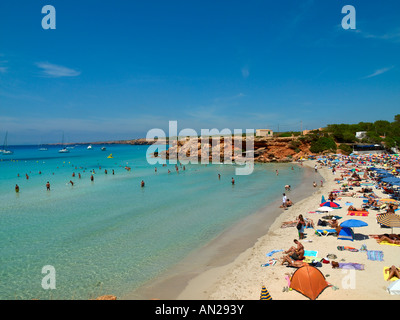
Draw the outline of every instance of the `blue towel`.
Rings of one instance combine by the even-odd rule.
[[[315,257],[317,257],[318,253],[318,251],[312,250],[305,250],[304,252],[304,256]]]
[[[373,250],[368,250],[367,253],[368,260],[377,261],[383,261],[383,255],[384,257],[383,251]]]
[[[267,257],[269,257],[273,255],[275,253],[285,251],[281,249],[282,250],[274,250],[266,254]]]

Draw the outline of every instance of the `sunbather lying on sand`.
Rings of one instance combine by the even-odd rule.
[[[340,195],[344,197],[352,197],[357,193],[353,192],[342,192]]]
[[[358,209],[355,207],[351,205],[351,206],[348,207],[348,211],[366,211],[363,209]]]
[[[396,277],[400,279],[400,269],[395,267],[393,264],[390,268],[386,268],[385,271],[385,273],[389,272],[389,275],[387,279],[388,281],[394,277]]]
[[[383,234],[379,235],[369,235],[369,237],[377,239],[380,239],[382,237],[387,237],[393,240],[400,240],[400,234]]]
[[[400,245],[400,240],[392,239],[386,236],[381,236],[381,238],[380,236],[378,240],[377,238],[377,242],[380,243],[384,241],[385,241],[392,244],[396,244]]]
[[[286,261],[288,264],[288,266],[290,266],[294,267],[299,268],[303,266],[308,265],[309,264],[301,260],[294,260],[287,256],[281,258],[281,262],[282,266]]]

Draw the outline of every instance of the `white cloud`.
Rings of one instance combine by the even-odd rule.
[[[370,78],[375,77],[384,73],[385,73],[394,68],[394,66],[389,67],[376,70],[375,72],[371,74],[364,77],[363,79],[367,79]]]
[[[56,65],[46,62],[39,62],[41,63],[36,63],[36,64],[42,71],[45,76],[52,77],[74,77],[79,76],[82,72],[62,66]]]

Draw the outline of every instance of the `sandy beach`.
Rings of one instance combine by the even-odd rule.
[[[294,245],[293,240],[298,238],[298,233],[295,227],[281,228],[283,222],[293,221],[301,214],[306,218],[313,220],[316,229],[328,229],[328,227],[319,227],[316,222],[327,214],[313,213],[319,206],[322,196],[327,197],[329,192],[341,186],[333,179],[338,177],[339,171],[335,176],[327,166],[319,166],[318,172],[325,180],[321,188],[320,181],[316,181],[318,185],[312,195],[298,202],[280,214],[271,225],[267,233],[259,238],[254,245],[238,255],[234,261],[228,264],[206,270],[189,281],[185,289],[178,295],[177,299],[210,300],[258,300],[264,284],[273,299],[288,300],[308,300],[305,296],[295,291],[284,291],[283,288],[288,285],[286,276],[291,274],[297,269],[283,265],[278,262],[274,265],[261,267],[271,258],[279,258],[283,256],[283,252],[274,253],[271,257],[265,255],[275,250],[286,250]],[[347,197],[341,197],[334,201],[341,205],[341,209],[335,209],[333,213],[327,213],[341,216],[340,223],[349,219],[358,219],[366,222],[368,226],[354,229],[355,235],[355,241],[341,240],[332,235],[319,236],[315,233],[315,229],[310,228],[305,230],[305,239],[300,241],[306,250],[313,250],[318,252],[317,258],[324,258],[331,253],[338,257],[332,260],[339,262],[364,264],[365,270],[332,269],[331,264],[321,264],[319,269],[332,286],[325,289],[317,299],[322,300],[363,300],[367,299],[378,300],[400,300],[400,295],[391,295],[385,290],[390,283],[384,280],[383,269],[392,265],[400,266],[400,248],[396,246],[378,244],[376,240],[368,235],[377,234],[391,233],[391,229],[383,229],[376,221],[376,215],[379,211],[369,210],[369,216],[349,216],[345,202],[352,202],[356,208],[361,208],[363,198]],[[338,250],[337,246],[348,246],[358,249],[365,244],[368,250],[376,250],[383,251],[383,261],[375,261],[369,260],[365,251],[352,252],[347,250],[342,251]],[[375,194],[383,198],[388,197],[380,190],[374,189]],[[303,164],[313,168],[316,162],[308,160]],[[361,188],[354,188],[354,192]]]

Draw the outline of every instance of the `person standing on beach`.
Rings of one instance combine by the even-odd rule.
[[[286,208],[287,198],[286,194],[284,192],[283,194],[282,203],[282,207],[285,208]]]
[[[306,224],[304,219],[302,215],[300,214],[298,218],[297,231],[298,229],[299,239],[304,239],[304,232],[305,226]]]
[[[315,172],[317,172],[318,166],[316,163],[314,167]]]

